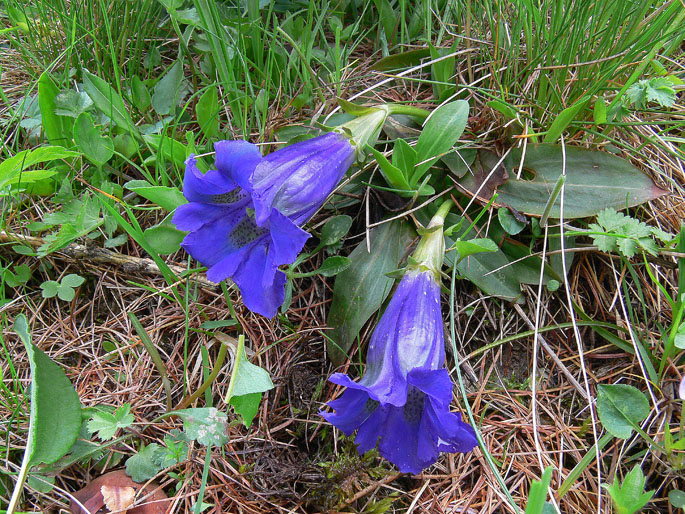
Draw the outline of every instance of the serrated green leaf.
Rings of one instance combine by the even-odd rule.
[[[626,439],[632,436],[634,428],[648,416],[650,411],[649,402],[643,393],[634,387],[624,384],[598,385],[597,406],[600,420],[605,429],[617,438]]]
[[[138,453],[130,457],[126,462],[126,472],[134,482],[142,483],[154,477],[164,466],[159,462],[163,456],[164,450],[161,446],[155,443],[152,443],[141,448]]]
[[[127,428],[134,422],[134,418],[130,411],[130,404],[125,403],[112,413],[102,410],[95,410],[92,414],[87,424],[88,429],[92,434],[97,433],[98,437],[105,441],[113,438],[117,430]]]

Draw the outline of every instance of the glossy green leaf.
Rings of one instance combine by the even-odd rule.
[[[168,211],[173,211],[179,206],[188,202],[178,188],[162,186],[154,186],[143,180],[134,180],[126,183],[125,187],[142,197],[158,205]]]
[[[56,99],[59,94],[59,90],[49,73],[45,70],[41,75],[38,81],[38,99],[43,129],[48,140],[53,145],[60,145],[66,147],[71,147],[71,126],[72,120],[67,117],[61,116],[55,113],[56,107]]]
[[[95,126],[95,121],[93,117],[90,113],[84,112],[75,120],[73,131],[73,136],[79,150],[95,165],[101,166],[112,158],[114,151],[114,146],[111,138],[103,136],[100,129]]]
[[[218,92],[216,86],[210,86],[200,97],[196,106],[196,112],[198,123],[203,134],[208,138],[214,138],[219,136],[220,127],[219,124],[219,111]]]
[[[634,428],[648,416],[650,411],[649,402],[643,393],[633,386],[622,384],[613,385],[598,385],[597,407],[600,420],[605,429],[617,438],[626,439],[632,436]]]
[[[562,133],[584,108],[586,107],[590,100],[590,96],[585,96],[580,99],[573,105],[560,112],[547,131],[543,143],[553,143],[557,141]]]
[[[469,107],[467,101],[457,100],[440,106],[426,122],[417,142],[415,149],[417,154],[417,163],[424,163],[417,166],[409,182],[412,186],[416,186],[429,168],[436,162],[440,155],[449,151],[457,141],[465,129],[468,117]]]
[[[179,102],[182,83],[183,81],[183,68],[181,60],[177,60],[155,86],[151,101],[152,108],[160,115],[164,115],[171,114]]]
[[[93,101],[96,108],[112,119],[115,124],[137,136],[138,132],[131,118],[122,98],[113,87],[103,80],[84,69],[83,72],[83,79],[85,91]]]
[[[331,339],[327,342],[328,355],[334,364],[340,364],[363,326],[380,307],[392,288],[394,280],[384,275],[398,268],[401,257],[412,239],[413,231],[405,222],[395,221],[375,227],[370,233],[371,252],[367,251],[366,241],[362,241],[350,255],[351,265],[336,277],[333,298],[326,325],[334,329],[327,333]]]
[[[566,181],[564,187],[564,218],[569,219],[593,216],[608,207],[618,210],[638,205],[668,193],[657,187],[649,177],[633,166],[626,160],[605,152],[593,151],[578,147],[566,146]],[[541,215],[562,171],[562,147],[555,145],[528,145],[525,156],[524,169],[520,180],[516,180],[513,170],[517,170],[521,156],[521,149],[514,149],[503,163],[509,172],[509,179],[497,189],[499,195],[497,201],[506,204],[523,213]],[[560,215],[560,197],[551,207],[550,218],[558,219]],[[534,177],[527,181],[526,176]]]

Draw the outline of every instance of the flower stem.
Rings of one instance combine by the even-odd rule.
[[[430,112],[424,109],[412,106],[400,104],[387,104],[388,112],[389,115],[398,114],[403,114],[420,118],[421,120],[425,120],[428,116]]]
[[[432,228],[436,226],[444,225],[445,218],[454,205],[454,203],[452,199],[449,198],[442,203],[433,217],[430,222],[427,228]]]

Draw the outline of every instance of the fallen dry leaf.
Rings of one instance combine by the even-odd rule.
[[[106,514],[110,512],[133,514],[165,514],[171,503],[171,499],[167,497],[163,490],[154,482],[149,483],[143,490],[141,485],[135,482],[122,470],[107,473],[93,480],[84,488],[74,493],[74,498],[84,506],[87,510],[80,507],[76,502],[72,501],[70,507],[71,514]],[[137,496],[139,504],[129,509],[134,503]]]
[[[133,503],[135,499],[136,490],[132,487],[123,487],[105,484],[101,486],[100,490],[103,497],[104,503],[108,510],[114,512],[120,511],[124,514]]]

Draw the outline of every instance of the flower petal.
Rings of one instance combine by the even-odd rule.
[[[257,146],[246,141],[240,140],[225,140],[217,142],[214,146],[216,154],[215,159],[216,165],[219,171],[226,177],[232,180],[242,188],[251,192],[251,177],[257,166],[262,159],[262,156]]]
[[[296,225],[288,218],[277,211],[273,211],[269,219],[271,238],[273,243],[270,251],[273,252],[272,259],[276,265],[287,264],[294,262],[306,241],[310,237],[309,233],[303,230]]]
[[[276,209],[299,225],[303,224],[323,203],[335,187],[354,160],[354,149],[347,138],[337,133],[332,132],[321,136],[288,146],[266,156],[256,167],[252,179],[252,189],[257,222],[262,225],[271,215],[272,209]]]
[[[379,454],[397,466],[401,471],[417,474],[437,460],[438,452],[431,439],[431,435],[425,431],[420,430],[421,414],[417,417],[407,416],[403,407],[389,407],[379,444]]]
[[[321,412],[320,414],[328,421],[349,436],[366,421],[373,412],[377,403],[374,403],[364,391],[352,389],[347,389],[340,398],[332,401],[328,404],[336,412]]]
[[[215,220],[222,217],[225,213],[226,209],[220,206],[191,202],[177,207],[172,218],[172,222],[179,230],[186,231],[193,231],[198,229],[206,223],[211,223]]]
[[[451,401],[453,384],[446,369],[439,369],[415,368],[409,372],[407,379],[408,383],[414,386],[432,398],[435,405],[447,407]]]
[[[246,215],[244,207],[235,208],[229,207],[213,206],[215,214],[205,223],[188,234],[181,245],[192,257],[209,268],[228,258],[237,260],[241,257],[236,253],[249,243],[261,238],[265,241],[269,232],[254,225],[253,220]],[[217,282],[227,278],[227,273],[208,272],[208,279]],[[188,208],[181,211],[181,219],[189,213]],[[211,214],[212,211],[208,209],[203,212]],[[195,208],[194,214],[202,209]]]
[[[183,195],[191,202],[198,202],[208,204],[234,204],[238,202],[245,201],[248,195],[238,187],[237,183],[227,176],[216,170],[209,170],[205,175],[197,168],[196,159],[191,155],[186,161],[186,168],[184,178]]]
[[[268,241],[266,238],[253,246],[249,252],[240,260],[242,261],[231,278],[238,286],[242,295],[244,305],[250,310],[270,318],[274,316],[279,308],[283,303],[285,296],[286,275],[277,268],[270,255]]]
[[[438,451],[453,452],[467,452],[472,450],[478,443],[475,431],[471,425],[463,422],[460,415],[450,412],[448,408],[438,408],[434,404],[426,407],[426,420],[432,427],[428,430],[437,436],[436,442]]]

